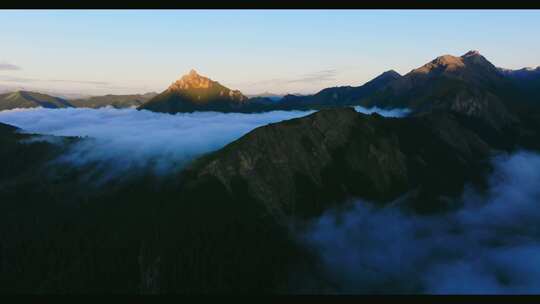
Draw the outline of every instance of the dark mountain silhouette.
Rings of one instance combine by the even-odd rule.
[[[361,86],[355,87],[351,86],[347,86],[328,88],[324,89],[313,95],[300,96],[288,94],[281,99],[278,107],[295,109],[300,108],[318,108],[354,105],[359,105],[361,100],[371,95],[395,80],[401,78],[400,74],[392,70],[385,72]]]
[[[524,68],[516,70],[503,69],[499,69],[501,73],[512,81],[516,87],[517,87],[522,91],[518,98],[522,100],[528,101],[532,103],[540,103],[540,67],[536,68]]]
[[[57,137],[54,144],[48,141],[31,141],[34,135],[18,133],[17,128],[0,123],[0,222],[0,293],[36,294],[65,293],[271,293],[288,291],[288,277],[292,268],[301,267],[309,256],[291,238],[285,228],[268,217],[260,204],[254,204],[248,193],[242,191],[242,184],[234,185],[234,197],[215,179],[193,180],[185,181],[176,175],[159,178],[148,172],[135,171],[127,180],[116,180],[98,187],[87,174],[100,169],[99,164],[92,164],[81,167],[50,163],[81,139]]]
[[[533,68],[524,68],[515,70],[499,68],[499,71],[506,76],[511,78],[523,80],[529,80],[536,79],[540,78],[540,65],[539,67]]]
[[[36,107],[53,108],[59,108],[72,107],[68,100],[40,93],[27,91],[17,91],[10,93],[0,94],[0,110],[6,110],[18,108],[32,108]]]
[[[249,98],[258,98],[256,97],[264,98],[268,98],[272,100],[278,100],[282,98],[283,98],[284,95],[272,93],[270,92],[264,92],[259,94],[255,94],[245,95]]]

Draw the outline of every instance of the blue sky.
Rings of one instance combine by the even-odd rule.
[[[164,90],[169,84],[192,68],[229,87],[239,89],[247,94],[268,91],[278,93],[292,92],[311,93],[325,87],[340,85],[359,85],[386,70],[393,69],[403,74],[443,54],[461,55],[471,49],[478,50],[495,65],[508,68],[517,68],[540,65],[540,11],[498,10],[447,10],[443,11],[385,10],[276,10],[272,11],[260,10],[195,10],[177,11],[173,10],[17,11],[2,10],[0,14],[0,87],[22,87],[81,94],[134,93]]]

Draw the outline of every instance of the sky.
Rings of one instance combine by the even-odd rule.
[[[0,15],[0,90],[15,88],[37,89],[44,91],[88,95],[160,92],[192,68],[232,89],[240,89],[244,94],[273,93],[313,93],[325,87],[344,85],[360,85],[387,70],[394,69],[402,75],[440,55],[449,54],[459,56],[470,50],[477,50],[495,65],[512,69],[540,66],[540,10],[270,10],[47,10],[31,11],[1,10]]]

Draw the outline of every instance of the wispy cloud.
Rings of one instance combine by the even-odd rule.
[[[336,75],[339,73],[337,69],[327,69],[325,70],[317,71],[305,74],[303,74],[293,78],[277,78],[269,79],[248,83],[245,85],[252,86],[268,85],[275,86],[281,86],[291,84],[298,84],[296,83],[309,84],[318,83],[327,81],[331,81],[336,79]]]
[[[49,82],[57,82],[70,83],[85,84],[96,85],[109,86],[111,83],[103,81],[97,81],[79,80],[73,80],[55,79],[50,79],[48,80],[44,80],[42,81]]]
[[[0,71],[13,70],[20,70],[22,69],[18,66],[13,64],[7,63],[0,63]]]
[[[488,180],[489,189],[485,192],[477,192],[471,187],[466,188],[461,199],[461,209],[434,216],[415,215],[392,204],[385,208],[377,208],[364,201],[358,201],[348,208],[330,211],[314,221],[313,225],[303,237],[307,244],[318,253],[328,279],[335,287],[337,293],[383,293],[398,294],[402,293],[455,294],[473,294],[538,293],[540,289],[540,230],[538,226],[540,215],[539,203],[540,199],[540,154],[521,151],[511,155],[501,155],[493,159],[494,171]]]
[[[8,82],[28,83],[39,82],[44,82],[71,83],[82,84],[97,85],[106,86],[111,84],[109,82],[99,81],[77,80],[54,79],[46,79],[32,78],[22,77],[4,76],[0,76],[0,80]]]
[[[307,83],[320,82],[334,80],[338,72],[336,69],[327,69],[329,70],[324,70],[311,73],[303,75],[299,78],[293,79],[288,80],[289,83]]]

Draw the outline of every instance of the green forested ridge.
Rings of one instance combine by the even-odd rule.
[[[27,91],[17,91],[10,93],[0,94],[0,111],[13,109],[16,108],[31,108],[35,107],[54,108],[58,108],[73,107],[67,100],[61,98],[39,93]]]
[[[115,108],[119,108],[138,107],[152,98],[158,94],[155,93],[148,93],[144,94],[118,95],[112,95],[94,96],[87,98],[77,99],[73,99],[69,101],[73,106],[77,107],[98,108],[102,107],[111,106]]]

